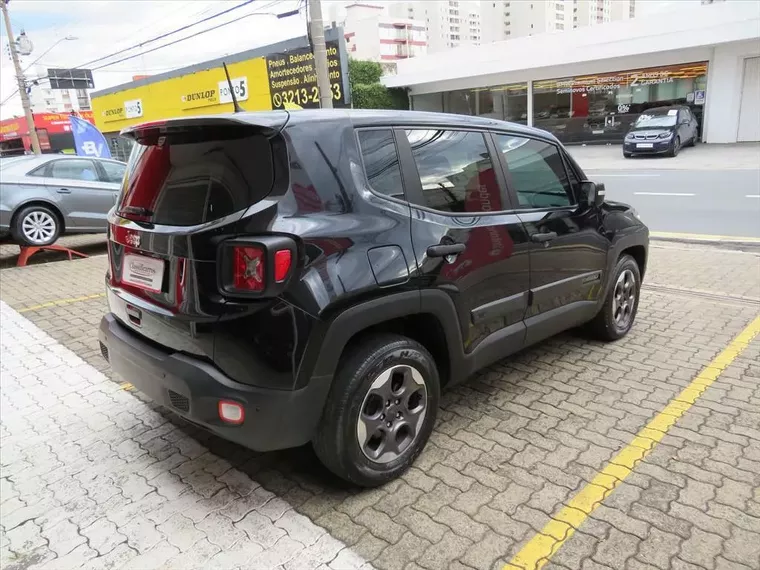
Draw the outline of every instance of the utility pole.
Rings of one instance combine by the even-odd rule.
[[[34,154],[41,154],[41,149],[38,137],[36,131],[24,77],[19,60],[7,6],[8,0],[0,0],[0,5],[4,17],[11,56],[14,66],[18,83],[18,87],[26,120],[32,147]]]
[[[311,31],[314,55],[314,60],[317,76],[317,83],[319,91],[320,107],[324,109],[333,109],[333,102],[331,86],[329,79],[329,71],[326,44],[325,42],[321,0],[307,0],[309,3],[309,13],[311,17]]]

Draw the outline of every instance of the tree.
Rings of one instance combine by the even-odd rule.
[[[351,89],[354,108],[363,109],[409,109],[408,98],[405,90],[397,88],[387,88],[379,82],[383,72],[381,64],[377,62],[349,59],[349,82]]]

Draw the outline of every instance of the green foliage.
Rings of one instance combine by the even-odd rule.
[[[381,64],[377,62],[349,59],[349,81],[352,93],[353,107],[359,109],[401,109],[405,110],[409,108],[408,97],[404,89],[394,88],[388,89],[379,82],[383,72]]]

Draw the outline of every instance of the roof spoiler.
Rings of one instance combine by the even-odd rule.
[[[260,128],[266,136],[270,138],[280,133],[289,121],[290,114],[287,110],[253,113],[246,112],[229,115],[186,117],[146,122],[124,128],[119,135],[138,141],[147,137],[166,135],[175,132],[181,132],[189,128],[237,126],[248,126]]]

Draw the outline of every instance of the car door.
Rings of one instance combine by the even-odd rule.
[[[61,197],[61,204],[67,215],[67,227],[83,231],[102,231],[106,229],[106,214],[114,204],[114,194],[119,186],[111,182],[103,182],[98,168],[94,160],[83,158],[63,158],[49,162],[46,172],[45,184]]]
[[[462,335],[464,354],[476,363],[475,368],[520,349],[523,345],[525,333],[523,318],[527,306],[529,282],[528,236],[505,192],[503,173],[493,158],[493,143],[486,131],[451,128],[416,127],[397,130],[397,139],[404,172],[404,184],[412,209],[412,241],[418,268],[418,282],[421,288],[434,288],[447,293],[455,306]]]
[[[104,184],[106,188],[110,191],[112,202],[111,207],[117,203],[121,188],[122,183],[126,169],[126,164],[121,162],[106,160],[97,160],[96,164],[99,170],[99,175],[100,179]]]
[[[530,238],[530,298],[525,317],[526,343],[532,343],[588,320],[594,315],[605,282],[609,241],[603,233],[599,211],[579,203],[580,173],[557,143],[520,134],[494,134],[494,141],[505,168],[507,185]]]
[[[687,138],[681,140],[692,142],[696,142],[698,137],[698,130],[696,118],[689,108],[685,108],[683,112],[685,116],[685,125],[687,133]]]

